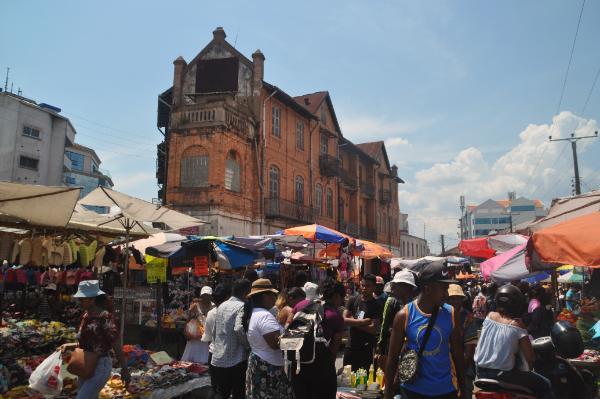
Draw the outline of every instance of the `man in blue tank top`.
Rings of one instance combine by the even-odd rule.
[[[456,282],[450,278],[444,261],[424,261],[418,277],[418,284],[421,290],[417,299],[405,306],[395,317],[388,352],[388,363],[386,369],[385,399],[392,399],[397,388],[392,381],[397,369],[400,354],[405,350],[414,350],[418,352],[422,345],[429,321],[436,308],[437,315],[428,340],[419,359],[419,365],[416,376],[411,382],[402,384],[401,389],[404,398],[411,399],[431,398],[446,399],[458,398],[459,388],[463,386],[464,362],[462,337],[458,313],[455,314],[453,307],[444,303],[447,296],[448,284]]]

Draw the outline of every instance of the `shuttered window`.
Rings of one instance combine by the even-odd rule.
[[[322,187],[320,184],[316,184],[315,193],[315,204],[317,211],[317,215],[322,215],[323,211],[323,205],[322,207],[323,198],[323,194]]]
[[[225,177],[225,188],[232,191],[239,192],[241,191],[241,177],[240,164],[231,153],[226,162]]]
[[[328,187],[326,194],[326,199],[327,215],[329,218],[333,218],[333,193],[331,189],[329,188]]]
[[[277,137],[281,137],[280,126],[280,118],[281,110],[279,107],[273,106],[272,109],[272,135],[273,135]]]
[[[273,199],[279,198],[280,177],[279,170],[276,166],[272,166],[270,167],[269,176],[269,197]]]
[[[208,187],[209,165],[209,156],[204,155],[202,156],[197,156],[185,157],[181,159],[181,168],[180,185],[183,187]]]
[[[304,122],[302,121],[298,121],[296,127],[296,147],[299,149],[304,150]]]
[[[301,176],[297,176],[295,182],[295,197],[296,203],[301,205],[304,204],[304,181],[302,177]]]

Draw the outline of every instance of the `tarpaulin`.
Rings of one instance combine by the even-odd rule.
[[[488,259],[493,257],[497,252],[489,246],[488,241],[488,237],[478,238],[465,240],[461,240],[458,247],[463,255],[472,257]]]
[[[587,266],[589,267],[600,266],[600,212],[595,212],[590,214],[578,217],[570,220],[536,232],[532,235],[533,248],[542,262],[549,263],[572,264],[578,266]]]
[[[575,196],[560,198],[554,200],[549,210],[548,215],[541,219],[530,224],[527,228],[532,232],[536,232],[585,215],[596,213],[600,212],[600,190],[596,190],[587,193]]]
[[[480,264],[480,270],[485,279],[490,279],[497,282],[507,282],[524,279],[532,274],[527,268],[526,263],[526,251],[527,243],[524,243],[506,252],[487,260]]]
[[[214,241],[214,246],[213,248],[217,256],[220,268],[225,269],[235,269],[244,267],[253,264],[256,259],[255,253],[249,250],[221,241]]]

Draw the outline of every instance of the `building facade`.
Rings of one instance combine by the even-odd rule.
[[[280,88],[264,81],[265,56],[258,49],[249,60],[225,40],[226,36],[222,28],[217,28],[210,43],[188,64],[181,56],[175,61],[173,86],[158,97],[158,126],[166,136],[158,148],[157,177],[161,190],[158,194],[166,205],[211,222],[198,233],[219,235],[228,234],[242,235],[267,234],[294,225],[316,223],[340,230],[356,237],[373,240],[399,250],[400,244],[398,184],[403,182],[397,175],[397,168],[390,164],[383,142],[355,144],[344,138],[329,93],[325,91],[293,97]]]
[[[534,221],[547,215],[547,211],[540,200],[532,200],[522,197],[517,198],[512,192],[508,199],[502,200],[495,200],[489,199],[481,204],[477,205],[469,205],[463,218],[465,228],[464,230],[465,238],[475,238],[498,233],[515,231],[515,226],[528,222]]]
[[[426,240],[422,238],[408,234],[402,234],[400,238],[400,257],[407,259],[415,259],[430,255],[430,250],[428,244]]]
[[[76,132],[69,119],[59,114],[61,109],[45,104],[38,104],[34,101],[21,96],[6,92],[0,92],[0,180],[31,184],[58,186],[63,185],[63,171],[70,168],[70,160],[65,157],[65,148],[74,144]]]

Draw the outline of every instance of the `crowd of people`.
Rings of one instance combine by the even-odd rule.
[[[554,319],[550,293],[544,287],[526,285],[458,284],[449,278],[445,263],[433,261],[416,274],[408,270],[397,271],[387,284],[379,277],[370,274],[362,275],[357,295],[347,295],[346,287],[334,278],[329,278],[317,285],[299,275],[294,287],[280,292],[269,279],[261,278],[251,272],[230,284],[202,287],[198,297],[192,301],[189,312],[190,318],[185,330],[188,341],[182,360],[208,364],[212,388],[221,398],[248,399],[271,398],[335,398],[337,389],[336,360],[343,352],[342,362],[355,370],[376,367],[385,371],[385,398],[471,398],[474,381],[477,377],[516,382],[531,389],[541,398],[553,398],[549,380],[531,370],[534,355],[530,339],[549,335]],[[79,347],[97,354],[99,358],[93,377],[83,380],[78,398],[96,397],[111,373],[107,354],[113,349],[120,360],[120,340],[105,293],[98,288],[98,281],[82,281],[75,297],[80,299],[84,312],[80,329]],[[320,340],[315,344],[314,361],[286,371],[288,360],[280,346],[280,338],[299,313],[311,312],[316,303],[320,309],[319,330]],[[408,352],[418,353],[418,372],[410,379],[402,380],[397,372]],[[125,365],[120,373],[126,382],[130,376]],[[574,295],[566,294],[564,300],[575,302]],[[344,335],[348,339],[342,350]]]

